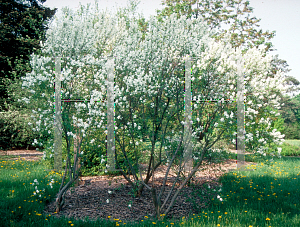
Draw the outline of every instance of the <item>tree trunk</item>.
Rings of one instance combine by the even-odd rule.
[[[156,215],[158,220],[160,220],[161,203],[160,198],[157,198],[156,191],[156,190],[153,186],[151,190],[152,192],[152,196],[154,204]]]
[[[63,204],[64,206],[64,195],[66,191],[70,188],[74,181],[75,183],[75,187],[77,183],[77,187],[78,186],[80,174],[81,165],[80,164],[80,159],[76,162],[78,163],[75,169],[75,164],[79,153],[78,151],[77,153],[77,149],[80,144],[80,137],[77,133],[76,135],[76,139],[74,139],[74,166],[72,167],[71,168],[70,152],[70,148],[69,144],[67,147],[68,155],[65,170],[65,172],[62,181],[61,186],[57,195],[56,200],[56,212],[59,213],[62,209]],[[69,182],[64,186],[64,181],[65,181],[68,168],[69,168],[69,172],[70,176]],[[80,148],[79,146],[79,150],[80,150]],[[73,177],[72,175],[73,172]]]
[[[77,150],[78,147],[80,142],[80,138],[79,134],[76,134],[76,139],[74,139],[74,164],[75,166],[75,161],[77,158],[80,152],[80,146],[79,149],[78,153]],[[78,159],[78,163],[77,161],[78,164],[75,169],[75,173],[76,172],[80,169],[81,163],[80,165],[81,161],[79,157]],[[80,173],[78,173],[79,175],[76,181],[75,182],[75,187],[79,186],[79,183]]]

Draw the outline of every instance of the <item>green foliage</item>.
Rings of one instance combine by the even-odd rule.
[[[136,147],[134,148],[133,144],[130,144],[131,139],[127,137],[126,139],[125,137],[125,143],[126,145],[124,147],[126,155],[128,160],[132,166],[136,174],[139,170],[138,165],[136,165],[136,161],[139,165],[139,159],[140,161],[141,154],[140,150]],[[128,168],[129,165],[127,161],[123,152],[122,152],[120,147],[118,143],[116,141],[116,160],[117,158],[116,168],[120,168],[127,174],[132,174],[132,173],[129,167]],[[137,156],[135,155],[135,151],[136,149]]]
[[[10,98],[11,94],[10,95],[6,87],[19,80],[26,72],[30,72],[31,68],[29,63],[30,54],[34,52],[39,52],[41,47],[40,45],[40,41],[45,41],[46,37],[45,35],[48,28],[47,26],[57,9],[52,10],[49,8],[36,4],[36,1],[30,0],[30,6],[26,4],[17,2],[16,0],[11,1],[5,1],[0,3],[0,17],[1,21],[0,26],[1,33],[0,38],[1,53],[0,60],[1,69],[0,74],[0,96],[2,97],[0,103],[0,110],[9,110],[3,106],[6,100],[8,104],[14,105],[14,100]],[[34,6],[31,4],[35,3]]]
[[[285,134],[285,139],[300,139],[300,117],[299,113],[300,105],[300,95],[298,95],[294,97],[283,96],[281,95],[282,100],[279,102],[285,104],[277,111],[281,114],[280,118],[284,119],[284,130],[283,134]]]
[[[221,28],[221,24],[229,24],[230,26],[229,31],[225,30],[217,31],[215,35],[215,40],[220,40],[227,33],[231,34],[231,43],[234,47],[245,46],[247,49],[257,47],[262,44],[266,44],[266,51],[272,50],[271,47],[273,47],[272,42],[267,42],[275,36],[275,31],[270,32],[268,31],[264,32],[261,30],[256,30],[257,24],[260,20],[255,17],[250,17],[249,13],[253,13],[253,8],[248,5],[250,5],[249,1],[235,1],[231,0],[227,1],[227,4],[223,4],[224,1],[220,0],[208,1],[210,0],[201,1],[193,0],[189,1],[185,0],[169,0],[165,1],[162,1],[162,5],[166,6],[161,10],[157,10],[157,17],[161,22],[175,12],[178,18],[184,14],[188,19],[197,18],[201,16],[205,22],[209,25],[211,29]],[[192,10],[192,5],[198,7],[193,9]],[[239,19],[244,17],[246,19]]]
[[[82,172],[82,176],[87,176],[102,175],[104,171],[105,167],[105,163],[101,163],[101,154],[103,158],[106,156],[106,147],[102,146],[104,145],[102,143],[101,146],[98,148],[85,146],[80,149],[84,151],[84,162]]]
[[[276,127],[277,131],[278,131],[282,134],[284,134],[284,133],[286,129],[286,127],[284,125],[284,120],[280,115],[275,121],[274,123],[273,121],[274,127],[275,129]]]
[[[284,156],[300,156],[300,147],[295,145],[292,145],[287,143],[283,143],[281,146],[282,150],[281,155]]]
[[[28,119],[28,115],[24,115],[18,112],[5,112],[0,115],[0,137],[1,145],[0,149],[5,150],[10,150],[14,148],[24,148],[28,149],[36,148],[32,144],[36,138],[40,137],[43,145],[36,146],[40,149],[44,147],[44,141],[45,143],[50,136],[45,132],[41,133],[32,131],[32,126],[28,125],[29,120]]]
[[[83,162],[81,169],[82,176],[92,176],[108,174],[119,175],[121,174],[118,172],[111,172],[105,173],[106,166],[107,162],[107,149],[105,139],[106,141],[106,135],[104,131],[100,129],[95,129],[92,134],[83,140],[81,147],[80,152],[83,151],[83,155],[81,157],[81,162]],[[53,142],[49,140],[45,144],[46,149],[42,150],[47,154],[44,163],[48,168],[54,168],[54,155]],[[117,156],[116,154],[117,161],[115,166],[117,169],[117,163],[123,171],[127,174],[129,173],[127,166],[127,161],[116,142],[116,148]],[[141,154],[139,151],[136,158],[134,151],[132,147],[126,146],[125,149],[127,157],[130,162],[133,166],[137,174],[138,170],[138,166],[135,165],[136,159],[140,160]],[[67,144],[64,136],[62,142],[62,159],[67,161]],[[71,160],[72,166],[74,162],[74,156],[73,158],[74,150],[74,143],[72,137],[70,146]],[[62,168],[64,169],[66,165],[66,161],[63,161]],[[90,143],[91,139],[95,139],[94,143]],[[102,158],[105,161],[101,163]]]
[[[276,153],[278,153],[278,149],[276,148],[270,148],[269,146],[269,150],[266,151],[266,156],[263,155],[255,152],[255,153],[247,155],[245,155],[245,161],[252,162],[261,162],[267,164],[268,164],[270,159],[274,159],[274,156],[272,156]],[[290,141],[286,141],[281,145],[277,147],[283,148],[282,149],[281,154],[280,152],[281,157],[296,156],[300,156],[300,145],[292,145]],[[236,159],[236,157],[233,157],[233,159]]]
[[[300,140],[285,140],[286,145],[287,144],[294,145],[300,147]]]
[[[285,124],[286,129],[284,133],[285,135],[285,139],[294,140],[294,139],[299,140],[300,138],[300,128],[299,124],[295,123],[293,124]]]

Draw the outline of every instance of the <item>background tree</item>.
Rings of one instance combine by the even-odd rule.
[[[286,96],[282,96],[282,98],[281,102],[285,104],[278,112],[279,112],[284,120],[284,129],[285,139],[289,139],[293,140],[294,139],[299,140],[300,138],[300,93],[296,96],[291,98],[292,97]]]
[[[284,120],[284,129],[285,139],[300,139],[300,125],[299,112],[298,112],[300,108],[300,94],[296,95],[294,94],[290,96],[284,96],[280,94],[281,98],[280,102],[285,104],[279,111],[279,112]],[[272,62],[273,67],[273,71],[274,75],[278,70],[280,70],[285,73],[287,73],[292,70],[288,69],[287,70],[288,65],[285,60],[278,59],[278,55],[276,55]],[[299,91],[299,87],[298,87],[300,83],[297,79],[291,76],[286,75],[286,80],[285,80],[289,88],[288,91],[292,93],[295,92]]]
[[[161,22],[172,13],[175,12],[179,19],[180,15],[185,15],[189,19],[197,18],[200,14],[209,26],[211,30],[218,29],[214,37],[216,40],[220,40],[227,33],[231,33],[231,43],[233,47],[237,47],[242,46],[246,49],[256,47],[262,44],[266,44],[266,52],[273,46],[271,42],[265,42],[275,36],[275,31],[271,32],[267,31],[263,33],[261,28],[258,32],[255,27],[259,27],[258,22],[262,19],[258,19],[255,17],[250,17],[249,13],[253,13],[253,8],[248,6],[250,5],[249,1],[237,0],[239,1],[229,0],[226,1],[222,0],[166,0],[162,1],[162,5],[167,5],[163,10],[157,10],[157,17]],[[229,24],[231,25],[228,31],[224,29],[220,30],[222,24]],[[195,5],[196,4],[197,8],[192,9],[192,5]],[[247,12],[248,14],[244,19],[242,18]]]
[[[45,41],[46,39],[45,34],[50,20],[54,15],[57,9],[52,10],[48,8],[39,5],[38,1],[42,3],[46,2],[46,0],[32,0],[24,2],[25,1],[8,0],[0,1],[0,44],[1,48],[0,61],[1,68],[0,75],[0,94],[1,98],[0,105],[0,111],[6,111],[10,108],[8,106],[15,104],[17,102],[12,97],[13,95],[9,93],[8,85],[15,84],[21,77],[26,75],[26,73],[32,71],[29,62],[30,55],[34,52],[38,53],[40,49],[40,41]],[[6,102],[9,105],[5,105]],[[16,87],[10,89],[12,90]]]
[[[46,141],[48,137],[37,132],[33,132],[28,123],[32,108],[32,102],[27,105],[16,102],[19,98],[23,99],[27,97],[25,89],[22,89],[22,82],[20,78],[24,76],[32,70],[30,64],[30,55],[33,53],[39,53],[40,49],[40,42],[46,40],[45,34],[48,28],[50,22],[57,9],[52,10],[39,5],[37,0],[24,1],[8,0],[0,1],[0,93],[0,124],[0,149],[4,150],[16,148],[19,149],[33,149],[40,148],[40,146],[32,146],[33,139],[41,135]],[[46,0],[39,0],[43,4]]]

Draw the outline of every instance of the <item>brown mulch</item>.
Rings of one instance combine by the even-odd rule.
[[[134,198],[131,193],[133,187],[121,176],[112,177],[104,176],[98,176],[94,177],[81,177],[82,184],[71,191],[69,188],[65,196],[65,203],[63,209],[59,214],[55,214],[55,206],[54,202],[50,203],[43,212],[50,214],[55,217],[65,216],[83,220],[86,216],[91,220],[102,219],[110,220],[118,219],[126,223],[129,221],[139,222],[145,220],[145,216],[153,220],[155,214],[151,191],[145,187],[143,193],[140,198]],[[236,169],[236,160],[231,159],[220,165],[208,164],[203,171],[197,173],[192,182],[195,186],[185,186],[177,198],[172,208],[165,218],[177,221],[185,216],[196,214],[202,209],[212,202],[211,198],[214,197],[216,202],[220,184],[217,179],[229,169]],[[167,168],[166,166],[161,166],[155,173],[155,179],[154,184],[158,194],[160,192],[164,174]],[[176,176],[173,170],[169,175],[165,190],[161,198],[162,205],[172,186]],[[217,191],[210,195],[204,187],[204,183],[209,183],[211,188]],[[186,200],[191,197],[198,209],[194,208],[192,202]],[[152,188],[152,177],[148,185]],[[171,194],[171,198],[176,193],[174,189]],[[176,184],[175,189],[179,188],[179,184]],[[171,199],[169,199],[166,205],[170,204]],[[255,163],[246,162],[245,164],[255,164]],[[127,207],[132,201],[131,208]],[[112,195],[108,193],[108,190],[112,191]],[[105,202],[109,198],[109,203]],[[144,173],[142,178],[145,179]],[[203,195],[199,192],[203,191]],[[163,210],[168,207],[165,206]]]
[[[23,159],[27,161],[40,161],[42,156],[43,156],[43,152],[38,151],[34,150],[12,150],[6,151],[0,150],[0,157],[7,156],[18,156],[16,157],[8,158],[11,160]]]
[[[65,202],[62,210],[59,214],[55,213],[55,202],[53,201],[46,206],[43,212],[58,218],[62,216],[83,220],[87,217],[91,220],[102,219],[110,220],[118,219],[126,223],[134,221],[139,222],[145,220],[145,216],[152,220],[155,220],[155,214],[151,191],[145,187],[141,197],[134,198],[132,194],[132,187],[123,176],[96,176],[92,177],[80,177],[80,185],[67,191],[65,195]],[[216,201],[220,184],[218,180],[220,176],[232,169],[236,169],[236,160],[230,159],[223,164],[216,164],[204,162],[206,165],[200,167],[201,171],[197,172],[192,182],[196,186],[185,186],[179,194],[172,208],[165,218],[175,221],[180,219],[200,212],[212,202]],[[159,167],[155,174],[154,187],[159,195],[162,186],[163,178],[167,168],[165,165]],[[162,205],[169,192],[177,175],[175,168],[169,172],[166,187],[161,199]],[[32,151],[18,151],[28,160],[32,160],[34,154],[40,153],[40,157],[35,157],[40,160],[42,152]],[[170,203],[172,197],[179,186],[180,181],[176,185],[166,205],[163,209],[164,211]],[[216,189],[216,192],[208,192],[203,183],[209,183],[211,189]],[[145,179],[146,165],[142,165],[142,173],[143,179]],[[194,207],[192,202],[186,199],[191,198],[198,208]],[[152,177],[147,184],[152,188]],[[12,152],[8,151],[8,154],[18,154],[16,151]],[[249,162],[245,162],[246,165],[257,164]],[[133,181],[133,175],[129,178]],[[108,189],[113,192],[110,195]],[[127,206],[131,203],[131,207]],[[109,198],[109,203],[106,202]]]

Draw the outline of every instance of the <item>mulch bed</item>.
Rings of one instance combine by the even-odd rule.
[[[5,158],[7,159],[8,157],[6,156],[18,156],[16,157],[9,157],[10,160],[16,160],[20,158],[25,160],[28,161],[37,161],[41,160],[42,155],[43,157],[43,152],[38,151],[34,150],[22,150],[16,149],[18,150],[12,150],[6,151],[0,150],[0,158],[6,157]]]
[[[131,193],[132,185],[126,184],[121,190],[112,190],[112,194],[108,193],[109,188],[100,188],[92,184],[90,185],[79,185],[72,193],[70,189],[66,192],[65,199],[65,203],[62,210],[59,214],[54,213],[55,211],[55,206],[54,202],[50,203],[46,208],[44,212],[58,218],[62,216],[83,220],[87,217],[92,220],[100,219],[111,220],[118,219],[126,223],[130,221],[139,222],[145,220],[145,216],[148,216],[148,218],[154,220],[155,213],[151,191],[145,187],[140,199],[139,197],[134,198]],[[199,209],[206,207],[208,203],[211,203],[211,198],[203,187],[199,186],[195,186],[195,188],[189,187],[184,187],[178,196],[170,212],[164,217],[170,220],[178,220],[185,216],[186,217],[200,212]],[[163,202],[167,196],[172,186],[167,186],[161,200]],[[186,199],[190,197],[198,207],[198,210],[194,208],[192,202],[187,202]],[[195,191],[201,187],[204,192],[203,196]],[[214,188],[219,184],[216,182],[210,182],[211,188]],[[155,187],[158,192],[159,194],[161,187]],[[175,190],[172,190],[171,197],[175,194]],[[132,201],[132,205],[131,208],[127,205]],[[169,205],[171,199],[169,199],[166,205]],[[105,202],[109,198],[109,203]],[[108,216],[112,217],[109,219]]]

